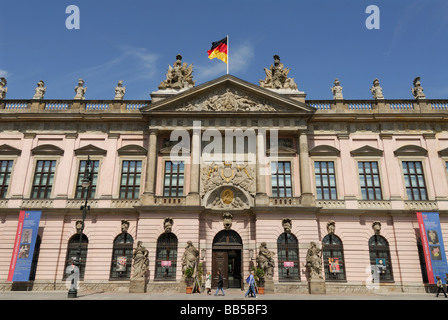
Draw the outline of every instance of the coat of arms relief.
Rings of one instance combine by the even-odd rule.
[[[249,208],[253,203],[253,199],[256,191],[255,170],[253,167],[247,164],[240,164],[228,162],[222,163],[214,163],[206,165],[202,168],[201,179],[201,197],[206,208],[221,209],[242,209]]]

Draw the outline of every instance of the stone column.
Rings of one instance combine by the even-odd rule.
[[[201,143],[200,139],[201,135],[201,129],[193,129],[192,132],[191,153],[190,164],[190,179],[189,192],[186,199],[186,205],[200,205],[199,188],[200,159],[201,151]]]
[[[256,181],[257,179],[256,190],[255,205],[260,205],[262,206],[269,205],[269,199],[266,192],[266,180],[267,174],[271,172],[266,165],[267,160],[266,155],[265,141],[266,131],[259,129],[257,132],[257,143],[256,147],[257,151],[256,168]]]
[[[299,158],[300,172],[301,194],[301,199],[300,201],[302,205],[310,206],[314,205],[315,201],[315,197],[313,193],[312,194],[311,182],[310,165],[309,154],[308,139],[307,135],[305,131],[298,131],[299,149]]]
[[[157,153],[157,149],[158,129],[150,129],[149,136],[149,145],[147,159],[147,166],[145,182],[145,187],[144,192],[142,196],[142,205],[149,205],[154,204],[155,186],[156,175]]]

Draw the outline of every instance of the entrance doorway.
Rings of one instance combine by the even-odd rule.
[[[213,260],[212,265],[212,287],[216,288],[218,284],[217,272],[219,269],[224,279],[223,284],[223,288],[242,288],[242,258],[241,260],[242,252],[242,241],[238,233],[232,230],[221,230],[215,237],[213,243],[213,252],[212,256]]]

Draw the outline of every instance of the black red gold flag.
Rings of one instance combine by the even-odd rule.
[[[223,61],[227,64],[228,50],[228,37],[226,37],[221,40],[212,43],[212,45],[211,49],[207,51],[209,59],[212,59],[217,58]]]

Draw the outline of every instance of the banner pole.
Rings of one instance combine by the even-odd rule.
[[[227,34],[227,76],[229,73],[229,37]]]

